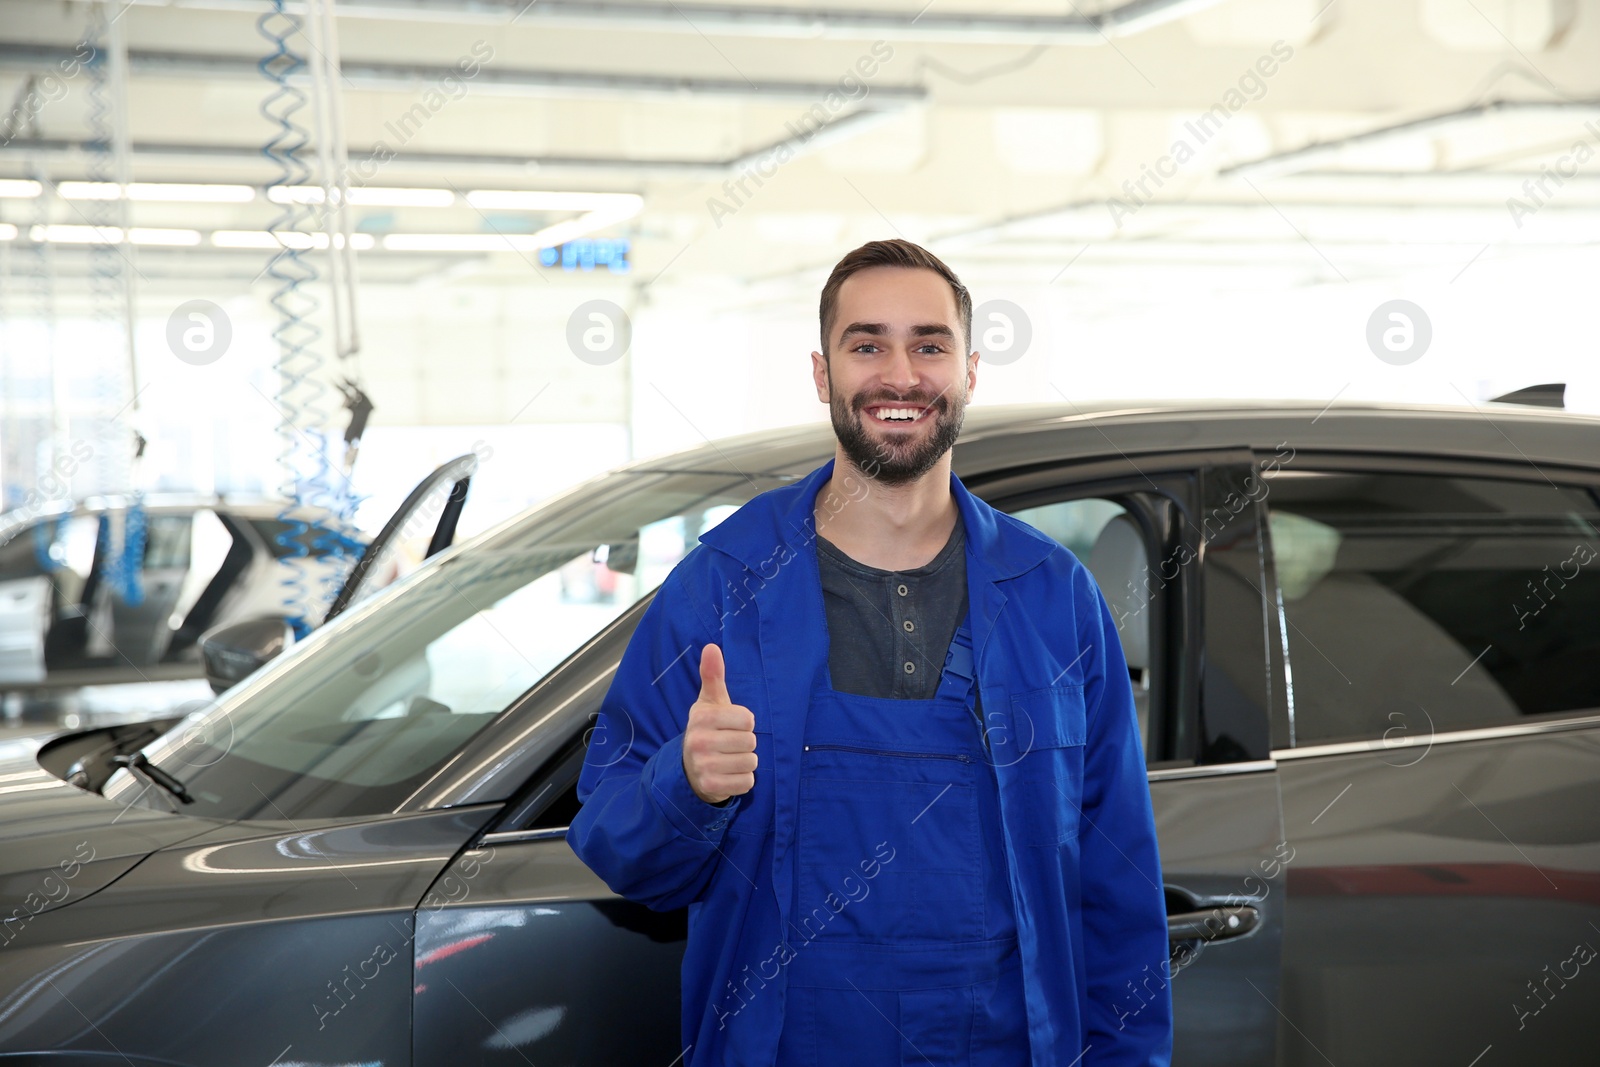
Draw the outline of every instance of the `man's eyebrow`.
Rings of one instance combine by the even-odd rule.
[[[885,323],[857,322],[851,324],[844,329],[840,337],[841,343],[853,335],[882,336],[890,334],[893,330]],[[936,322],[919,324],[910,327],[912,335],[918,337],[937,336],[953,341],[955,334],[946,324]]]

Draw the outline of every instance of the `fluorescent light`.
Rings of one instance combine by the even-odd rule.
[[[15,225],[7,223],[0,223],[0,241],[10,241],[15,240],[18,235],[18,230]]]
[[[575,219],[565,220],[544,228],[534,235],[542,247],[556,246],[578,238],[630,217],[633,213],[624,214],[602,211],[592,211]]]
[[[222,248],[318,250],[327,249],[329,245],[328,235],[322,232],[312,233],[293,231],[269,232],[265,231],[224,230],[212,232],[211,239],[213,246]],[[356,250],[371,250],[375,244],[373,235],[358,233],[351,236],[351,247]],[[343,235],[338,235],[335,246],[343,248]]]
[[[84,225],[50,224],[32,226],[29,231],[30,239],[36,242],[79,244],[121,244],[124,239],[124,231],[118,227],[100,227]],[[175,228],[135,228],[128,229],[126,236],[133,244],[168,246],[192,246],[201,243],[201,234],[198,230]],[[16,232],[14,225],[11,229],[13,238]]]
[[[132,183],[130,187],[130,199],[141,201],[176,201],[195,202],[240,203],[254,201],[256,194],[255,188],[247,185],[224,184],[145,183]]]
[[[74,200],[119,200],[120,188],[116,183],[105,182],[64,181],[56,185],[57,192],[63,199]]]
[[[625,193],[494,190],[473,190],[465,194],[467,202],[475,208],[490,209],[582,211],[578,217],[561,221],[532,234],[391,234],[384,237],[383,246],[386,250],[428,252],[534,252],[558,245],[634,216],[643,208],[643,198],[637,194]]]
[[[234,203],[249,202],[255,198],[255,190],[252,186],[231,184],[165,183],[135,183],[127,185],[128,199],[138,201],[177,202],[211,202]],[[65,181],[57,184],[57,191],[64,200],[116,200],[121,198],[122,187],[112,182]]]
[[[266,189],[267,199],[273,203],[284,204],[319,204],[323,202],[324,192],[320,186],[271,186]]]
[[[382,239],[385,250],[428,252],[488,252],[523,251],[534,252],[544,247],[536,235],[520,234],[389,234]]]
[[[213,246],[223,248],[276,248],[292,242],[280,242],[273,234],[263,231],[246,231],[222,230],[211,233],[211,242]],[[309,238],[303,247],[310,248]],[[290,235],[290,237],[302,235]]]
[[[99,227],[83,225],[51,224],[31,226],[29,233],[30,239],[36,242],[69,243],[89,244],[94,243],[120,243],[123,239],[123,231],[117,227]]]
[[[41,183],[33,180],[11,179],[0,179],[0,198],[33,198],[41,195],[42,189]]]
[[[472,190],[465,194],[468,203],[473,207],[485,209],[536,210],[567,211],[620,210],[630,208],[629,215],[637,213],[643,202],[642,197],[628,193],[536,191],[532,190]]]
[[[361,206],[405,206],[448,207],[454,205],[455,195],[450,189],[406,188],[363,188],[349,189],[350,204]]]
[[[395,206],[448,207],[453,205],[456,195],[449,189],[380,187],[359,187],[348,190],[349,204],[357,206]],[[325,190],[321,186],[308,185],[304,186],[272,186],[267,189],[267,198],[273,202],[284,204],[323,204],[326,198]]]
[[[492,209],[582,211],[582,215],[550,225],[532,235],[532,247],[540,249],[557,246],[637,215],[643,207],[643,198],[637,194],[625,193],[488,190],[472,190],[465,195],[468,203],[477,208]]]
[[[175,228],[143,228],[135,227],[129,229],[129,240],[137,245],[182,246],[193,246],[201,243],[201,234],[198,230]]]

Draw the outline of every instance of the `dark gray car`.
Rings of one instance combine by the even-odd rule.
[[[1146,986],[1172,985],[1178,1064],[1542,1064],[1592,1061],[1600,877],[1600,419],[1494,404],[1479,409],[1253,403],[1171,406],[1130,403],[1084,411],[1065,405],[972,409],[953,461],[975,494],[1058,538],[1092,569],[1117,619],[1140,711],[1161,844],[1175,962]],[[0,774],[0,1065],[610,1064],[681,1063],[678,980],[686,918],[616,898],[563,842],[592,721],[636,621],[659,583],[704,532],[752,496],[814,470],[835,447],[826,425],[753,434],[600,477],[461,546],[360,604],[181,723],[62,736]],[[1138,1013],[1146,997],[1131,987],[1117,1014]]]

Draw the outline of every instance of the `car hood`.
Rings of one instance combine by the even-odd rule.
[[[32,916],[67,905],[111,884],[153,852],[223,825],[217,821],[121,805],[62,781],[40,767],[32,753],[0,761],[0,937],[7,943]]]

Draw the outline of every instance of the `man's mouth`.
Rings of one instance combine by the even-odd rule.
[[[930,415],[933,410],[932,406],[876,404],[864,408],[864,414],[874,421],[894,425],[911,425],[921,421]]]

